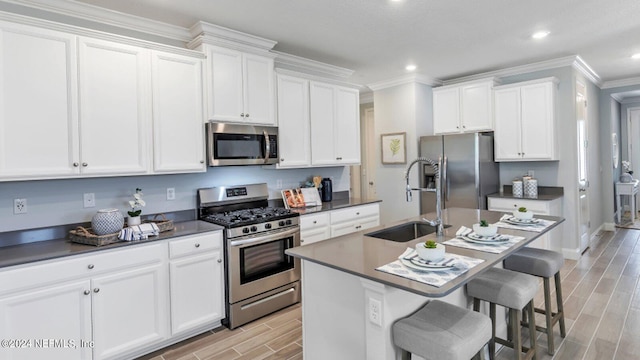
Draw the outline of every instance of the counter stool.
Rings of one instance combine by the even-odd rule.
[[[515,359],[521,359],[523,350],[526,354],[526,359],[536,358],[536,340],[535,321],[533,307],[533,299],[537,291],[538,283],[535,277],[517,272],[498,268],[492,268],[467,283],[467,294],[474,298],[474,310],[479,312],[480,300],[490,302],[490,316],[492,323],[492,337],[489,343],[489,356],[491,360],[495,358],[495,342],[514,348]],[[509,340],[498,338],[495,333],[496,313],[496,305],[505,306],[509,311],[509,323],[508,328]],[[529,314],[530,348],[522,347],[521,328],[521,311],[526,308]]]
[[[392,331],[394,344],[402,349],[402,359],[410,359],[412,353],[427,359],[450,360],[470,360],[474,355],[479,355],[484,346],[491,338],[491,320],[485,315],[437,300],[433,300],[410,316],[400,319],[393,324]]]
[[[566,335],[563,307],[562,291],[561,287],[560,270],[564,264],[564,260],[562,254],[557,252],[541,249],[525,247],[511,255],[504,260],[504,268],[523,273],[529,274],[543,278],[545,309],[534,308],[537,313],[544,314],[546,319],[546,327],[536,326],[537,330],[547,334],[548,344],[548,355],[554,355],[554,344],[553,327],[556,323],[560,322],[560,334],[563,339]],[[557,313],[553,313],[551,308],[550,281],[550,277],[554,277],[556,295]]]

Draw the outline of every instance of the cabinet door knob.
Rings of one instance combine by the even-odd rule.
[[[91,293],[90,290],[86,290],[82,293],[84,293],[84,295],[89,295]]]
[[[94,288],[93,292],[94,290],[94,293],[97,293],[101,290],[98,288]]]
[[[217,262],[220,263],[222,262],[222,259],[218,259]]]
[[[73,165],[74,167],[78,167],[79,165],[79,163],[78,162],[74,162]]]
[[[306,240],[302,239],[300,241],[301,243],[305,243],[303,242]]]
[[[458,129],[461,127],[457,126],[455,127]]]
[[[82,164],[83,167],[87,167],[88,165],[88,163],[84,162]]]
[[[199,242],[198,244],[197,242],[195,245],[196,248],[199,248],[200,246]]]
[[[317,220],[316,222],[314,219],[313,224],[317,224]]]
[[[245,114],[243,113],[240,114],[241,117],[245,117]]]
[[[462,129],[466,129],[466,126],[465,125],[461,126],[464,128]]]
[[[204,160],[200,160],[200,163],[203,164],[204,164]]]
[[[280,158],[280,161],[283,162],[284,160],[284,158]]]
[[[358,212],[356,212],[356,215],[360,215],[360,213]]]
[[[88,267],[88,269],[93,269],[94,267],[94,265],[93,264],[89,264]]]
[[[244,116],[248,118],[250,115],[248,113]]]

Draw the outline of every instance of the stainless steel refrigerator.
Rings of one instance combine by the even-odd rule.
[[[499,166],[494,160],[493,132],[458,134],[439,136],[426,136],[420,138],[420,156],[429,158],[440,162],[442,171],[441,178],[442,204],[443,208],[457,207],[479,209],[487,209],[487,195],[499,192]],[[434,192],[421,191],[420,196],[420,214],[436,211],[436,196]],[[421,164],[420,181],[420,188],[435,188],[434,170],[427,164]]]

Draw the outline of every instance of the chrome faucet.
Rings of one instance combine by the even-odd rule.
[[[419,157],[410,163],[405,173],[406,187],[406,202],[412,202],[412,191],[419,191],[436,192],[436,219],[432,220],[424,218],[422,219],[430,225],[436,227],[436,236],[443,236],[442,208],[441,207],[441,196],[440,173],[439,163],[429,158]],[[417,163],[427,163],[435,170],[435,180],[436,188],[412,188],[409,183],[409,177],[411,169]]]

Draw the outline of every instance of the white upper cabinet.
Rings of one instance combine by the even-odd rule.
[[[311,162],[311,155],[310,140],[311,142],[309,115],[309,81],[305,79],[279,74],[277,76],[277,87],[279,154],[280,157],[278,165],[279,168],[288,167],[300,167],[309,166]]]
[[[493,112],[492,89],[496,81],[492,78],[466,83],[451,85],[433,89],[433,100],[434,134],[444,134],[485,131],[489,131],[493,130]]]
[[[215,46],[208,46],[203,47],[207,53],[208,74],[207,78],[208,86],[208,118],[215,121],[226,122],[234,122],[273,125],[275,124],[274,106],[274,63],[272,58],[242,52]]]
[[[144,48],[89,38],[79,38],[79,63],[80,127],[81,153],[80,165],[84,174],[143,174],[148,172],[148,131],[150,127],[150,105],[149,57],[148,50]]]
[[[0,22],[0,179],[5,180],[59,176],[72,176],[79,173],[79,168],[72,165],[78,161],[78,144],[76,36],[59,32],[14,24]]]
[[[202,73],[203,63],[201,59],[156,51],[152,51],[153,116],[153,136],[154,172],[204,172],[206,168],[204,154],[204,131]]]
[[[557,79],[553,78],[547,78],[538,80],[496,87],[495,92],[495,134],[494,141],[496,161],[536,161],[557,160],[555,113],[555,95]]]
[[[329,84],[312,81],[310,85],[310,111],[311,133],[311,165],[327,166],[336,165],[352,165],[360,163],[359,99],[359,94],[357,90]]]

